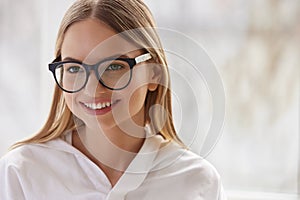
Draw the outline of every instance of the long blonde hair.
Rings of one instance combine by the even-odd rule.
[[[59,57],[61,53],[61,49],[65,34],[67,30],[73,23],[90,18],[98,19],[110,26],[118,33],[135,29],[140,29],[138,33],[133,33],[132,37],[126,38],[147,50],[152,56],[154,60],[162,66],[162,84],[159,84],[155,91],[148,91],[145,102],[145,121],[149,121],[155,127],[162,127],[159,132],[165,139],[174,141],[183,146],[184,145],[177,135],[173,124],[172,113],[170,85],[169,72],[167,66],[166,58],[159,38],[155,30],[155,24],[151,13],[145,4],[140,0],[78,0],[67,11],[61,23],[57,38],[55,56]],[[40,131],[33,136],[25,140],[16,143],[12,148],[29,143],[42,143],[52,140],[61,136],[65,131],[76,128],[73,116],[66,104],[61,91],[56,84],[51,109],[47,121]],[[151,106],[157,104],[161,105],[167,113],[164,113],[159,110],[154,110],[150,119],[149,113]],[[165,123],[161,126],[162,121]],[[149,48],[151,47],[159,47],[157,48]]]

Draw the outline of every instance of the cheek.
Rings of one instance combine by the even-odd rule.
[[[148,74],[147,70],[143,66],[139,66],[133,72],[133,77],[131,82],[127,89],[128,90],[127,94],[128,94],[127,100],[128,99],[129,110],[131,115],[133,115],[135,114],[143,108],[147,92],[148,92]]]
[[[143,109],[146,96],[148,90],[147,86],[143,86],[138,88],[132,93],[132,94],[129,98],[129,111],[131,115],[135,115],[137,113],[142,109]]]

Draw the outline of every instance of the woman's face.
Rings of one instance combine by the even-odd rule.
[[[64,92],[64,97],[67,104],[72,113],[80,119],[91,128],[99,128],[99,124],[102,130],[108,129],[125,124],[133,120],[133,122],[140,126],[144,126],[144,104],[146,96],[153,74],[145,62],[137,65],[133,68],[131,82],[127,87],[121,90],[111,90],[101,85],[95,75],[94,71],[90,71],[89,79],[85,87],[80,91],[76,93],[68,93]],[[98,20],[88,19],[83,21],[77,22],[71,25],[66,32],[62,46],[61,53],[62,60],[77,60],[89,64],[94,64],[106,58],[118,55],[122,55],[129,58],[134,58],[144,53],[121,37],[117,36],[113,29]],[[108,39],[113,36],[113,39]]]

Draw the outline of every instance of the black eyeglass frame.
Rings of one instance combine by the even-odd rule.
[[[144,62],[151,59],[152,57],[150,53],[146,53],[141,55],[134,58],[124,58],[120,57],[116,58],[107,58],[100,61],[95,64],[92,65],[86,64],[82,62],[74,60],[60,61],[61,60],[61,56],[57,57],[53,62],[48,65],[49,69],[52,73],[55,80],[60,89],[68,93],[74,93],[78,92],[83,89],[86,85],[88,81],[88,79],[90,75],[90,71],[93,70],[95,73],[96,77],[101,85],[111,90],[121,90],[125,88],[130,84],[132,77],[132,71],[133,67],[142,62]],[[101,63],[109,61],[115,61],[113,60],[118,60],[127,62],[130,68],[130,76],[127,84],[124,86],[120,88],[113,88],[106,85],[105,84],[99,75],[98,71],[98,67],[99,67]],[[67,64],[65,63],[74,63],[79,64],[83,66],[86,72],[86,78],[85,82],[82,87],[77,90],[73,91],[71,91],[67,90],[62,87],[57,79],[55,72],[56,68],[63,64]]]

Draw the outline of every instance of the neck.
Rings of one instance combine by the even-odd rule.
[[[113,127],[108,129],[103,129],[99,128],[96,130],[89,127],[84,127],[84,133],[85,139],[91,142],[92,142],[98,146],[102,146],[107,148],[106,152],[109,152],[108,149],[119,149],[123,151],[134,153],[137,153],[140,149],[144,141],[145,136],[145,132],[143,127],[138,127],[134,128],[127,126],[125,125],[127,124],[121,124],[123,125]]]
[[[101,129],[99,124],[94,127],[85,126],[77,130],[80,140],[76,143],[82,146],[80,148],[76,147],[95,162],[101,163],[109,167],[118,171],[125,171],[128,166],[142,146],[144,142],[145,138],[145,134],[143,118],[137,118],[133,117],[133,118],[116,126],[105,129]]]

